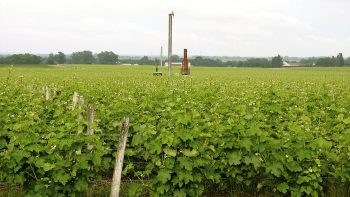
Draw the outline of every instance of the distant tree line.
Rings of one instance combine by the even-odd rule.
[[[280,67],[283,65],[283,61],[282,57],[279,55],[274,57],[270,60],[266,58],[251,58],[244,61],[227,61],[225,62],[219,59],[215,59],[205,58],[198,56],[194,58],[190,59],[191,65],[200,66],[211,66],[232,67],[258,67],[267,68]]]
[[[272,68],[283,67],[283,58],[279,55],[278,55],[270,59],[266,58],[250,58],[246,60],[232,61],[223,61],[218,58],[212,58],[197,56],[190,59],[191,65],[198,66],[204,66],[211,67],[209,66],[224,67],[251,67]],[[301,59],[300,62],[292,62],[297,63],[301,66],[308,66],[306,67],[315,66],[321,67],[326,66],[330,67],[335,66],[350,66],[350,56],[345,60],[341,52],[335,57],[322,57],[316,58],[318,57],[307,58]],[[120,60],[121,64],[128,64],[149,65],[153,65],[160,62],[150,59],[146,55],[140,59],[130,59],[132,58]],[[172,55],[172,62],[182,62],[182,58],[177,55]],[[163,62],[167,62],[166,58]]]
[[[46,59],[46,63],[49,64],[63,64],[67,62],[66,55],[62,52],[58,52],[58,54],[55,54],[55,55],[51,53],[50,53],[48,58]]]
[[[0,64],[95,64],[93,63],[100,64],[119,64],[118,60],[119,56],[111,51],[103,51],[94,55],[91,51],[81,51],[72,53],[69,57],[62,52],[58,52],[57,54],[50,53],[47,57],[39,56],[27,53],[25,54],[17,54],[6,56],[0,56]]]
[[[280,67],[283,65],[283,61],[282,57],[279,55],[275,57],[274,57],[270,60],[266,58],[252,58],[245,61],[227,61],[225,62],[219,59],[207,58],[206,58],[199,56],[192,58],[188,59],[191,63],[191,65],[198,66],[204,66],[211,67],[209,66],[224,67],[276,67]],[[146,65],[150,65],[159,64],[159,60],[153,60],[149,58],[145,56],[140,59],[130,59],[132,58],[120,60],[121,64],[131,64]],[[177,55],[173,55],[172,58],[172,62],[182,62],[183,59],[181,58]],[[164,61],[164,63],[168,61],[166,58]]]
[[[143,56],[143,57],[139,59],[135,59],[130,57],[126,59],[120,59],[120,63],[123,64],[141,65],[152,65],[159,64],[159,60],[155,59],[152,59],[147,56]]]
[[[349,57],[346,59],[345,60],[342,53],[339,53],[336,57],[332,56],[333,57],[322,57],[318,58],[314,57],[310,58],[307,58],[300,60],[300,63],[305,66],[309,66],[326,67],[337,67],[346,66],[350,66],[350,57]]]
[[[40,56],[34,55],[27,53],[25,54],[16,54],[8,56],[0,57],[0,64],[39,64],[42,62],[42,58]]]
[[[27,53],[23,54],[17,54],[5,56],[0,56],[0,64],[127,64],[150,65],[159,64],[159,60],[152,59],[147,56],[144,56],[138,59],[133,58],[123,59],[119,59],[118,55],[111,51],[105,51],[95,54],[90,51],[86,50],[72,53],[71,55],[67,55],[62,52],[55,54],[51,53],[47,56],[40,56]],[[250,58],[246,60],[239,60],[223,61],[218,58],[211,58],[198,56],[190,58],[191,65],[198,66],[207,66],[230,67],[257,67],[268,68],[281,67],[283,64],[283,58],[279,55],[272,58]],[[343,54],[339,53],[337,56],[327,57],[314,57],[301,59],[298,65],[305,66],[350,66],[350,57],[344,59]],[[177,55],[172,55],[172,62],[180,62],[183,60]],[[163,62],[167,62],[166,58]]]

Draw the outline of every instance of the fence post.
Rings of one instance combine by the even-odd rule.
[[[87,132],[89,135],[93,135],[94,131],[93,129],[94,115],[94,109],[92,104],[90,104],[88,110],[88,123]],[[88,150],[90,150],[94,147],[92,145],[88,144],[87,146]]]
[[[78,102],[78,98],[79,96],[77,92],[74,92],[73,97],[72,101],[73,100],[72,106],[72,110],[74,110]]]
[[[128,117],[124,117],[122,124],[122,127],[119,139],[118,153],[117,154],[114,171],[113,176],[112,186],[111,191],[110,197],[119,197],[120,187],[121,180],[121,176],[123,164],[124,155],[127,138],[128,131],[129,127],[129,119]]]
[[[45,86],[44,90],[45,92],[45,100],[49,100],[50,98],[50,90],[48,86]]]

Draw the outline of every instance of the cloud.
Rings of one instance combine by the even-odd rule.
[[[95,52],[102,50],[113,50],[120,54],[134,54],[143,55],[158,54],[161,45],[167,46],[167,15],[171,10],[175,10],[174,27],[174,53],[182,54],[182,48],[188,48],[192,54],[215,55],[270,56],[280,53],[284,55],[306,56],[328,55],[340,50],[350,55],[349,41],[347,37],[350,33],[350,14],[346,8],[350,6],[349,1],[341,0],[238,0],[234,1],[230,0],[211,1],[207,0],[151,0],[147,1],[141,0],[103,0],[99,1],[91,0],[25,0],[1,0],[0,5],[0,52],[23,52],[46,53],[58,51],[71,52],[76,50],[89,49]]]

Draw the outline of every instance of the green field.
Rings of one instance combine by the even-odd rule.
[[[123,178],[125,182],[132,182],[125,190],[125,194],[132,196],[137,194],[155,196],[210,196],[211,192],[228,196],[239,194],[258,194],[298,196],[306,195],[319,196],[327,195],[342,196],[349,194],[350,166],[350,68],[280,68],[276,69],[242,68],[217,68],[191,67],[191,76],[167,76],[166,68],[161,69],[166,76],[153,77],[154,66],[74,65],[52,66],[8,66],[3,64],[0,68],[0,183],[20,187],[27,196],[80,196],[102,179],[110,181],[122,118],[130,117],[130,127],[125,158]],[[87,135],[87,108],[92,104],[95,110],[94,135]],[[84,106],[72,108],[74,91],[84,97]],[[179,73],[181,68],[174,68],[174,73]],[[91,150],[87,148],[87,144],[94,146]],[[49,92],[48,100],[45,92]]]

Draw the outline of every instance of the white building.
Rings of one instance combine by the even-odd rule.
[[[172,62],[172,66],[182,66],[182,62]],[[164,66],[168,67],[168,62],[166,62],[165,61]],[[188,66],[191,67],[191,63],[189,62],[188,61]]]

